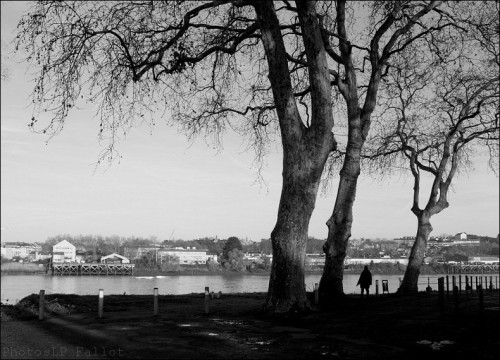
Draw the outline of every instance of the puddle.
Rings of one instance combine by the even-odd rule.
[[[446,340],[435,342],[427,340],[420,340],[422,341],[417,341],[417,344],[423,345],[427,345],[431,347],[431,349],[436,350],[440,350],[443,346],[447,345],[451,345],[455,344],[455,342],[450,340]]]
[[[228,320],[213,318],[215,319],[210,319],[218,325],[238,325],[236,326],[250,325],[253,323],[249,321],[233,320]]]

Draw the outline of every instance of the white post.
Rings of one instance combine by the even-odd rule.
[[[208,314],[209,312],[209,287],[205,287],[205,314]]]
[[[102,318],[103,316],[103,302],[104,296],[103,289],[99,289],[99,295],[98,312],[98,318]]]

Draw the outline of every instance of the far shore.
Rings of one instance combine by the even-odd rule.
[[[256,268],[243,271],[234,271],[225,269],[221,267],[213,269],[210,269],[204,266],[181,266],[179,270],[171,271],[164,271],[157,269],[140,267],[136,266],[134,270],[133,276],[224,276],[237,276],[246,275],[269,276],[271,269],[262,269]],[[51,275],[51,271],[46,265],[34,263],[24,263],[11,262],[1,264],[0,269],[2,275]],[[373,275],[404,275],[406,267],[402,265],[382,264],[374,264],[369,267]],[[446,273],[444,266],[422,265],[420,275],[429,275],[442,274]],[[359,274],[363,269],[364,265],[352,265],[343,270],[345,274]],[[306,268],[305,275],[322,275],[323,268],[318,266],[314,268]]]

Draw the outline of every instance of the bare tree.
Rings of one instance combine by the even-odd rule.
[[[432,229],[430,218],[449,207],[448,194],[454,178],[460,170],[466,170],[470,165],[470,159],[474,153],[484,150],[489,155],[491,168],[496,171],[498,158],[500,129],[499,122],[499,86],[498,13],[476,12],[483,15],[480,19],[468,18],[468,31],[456,36],[432,39],[430,45],[441,50],[438,57],[430,58],[407,55],[393,64],[398,70],[391,73],[386,89],[386,102],[382,116],[380,132],[371,139],[379,145],[370,158],[381,154],[385,157],[381,164],[389,168],[404,166],[411,172],[414,181],[412,213],[417,217],[417,231],[405,275],[398,293],[412,293],[418,291],[418,279],[427,244]],[[429,178],[431,182],[427,200],[421,206],[422,178]],[[380,166],[372,161],[371,165]]]
[[[219,143],[221,134],[230,129],[248,137],[259,158],[266,154],[266,145],[279,134],[283,150],[283,183],[276,224],[272,232],[273,259],[266,308],[277,313],[309,309],[304,286],[304,269],[308,227],[326,161],[338,149],[334,132],[334,109],[347,112],[347,143],[342,145],[344,154],[337,197],[332,216],[328,222],[329,234],[325,245],[326,263],[320,286],[321,302],[342,294],[343,262],[352,224],[352,210],[360,168],[361,151],[369,131],[381,78],[391,72],[390,59],[411,45],[447,29],[455,23],[440,1],[359,3],[298,1],[294,4],[288,2],[228,0],[208,2],[163,2],[149,1],[119,2],[63,2],[49,1],[37,2],[20,23],[17,46],[28,52],[28,61],[37,69],[33,95],[34,113],[30,126],[35,130],[52,136],[62,130],[70,110],[84,101],[96,104],[100,121],[98,136],[108,144],[99,160],[116,158],[116,140],[132,127],[142,123],[153,125],[161,117],[179,126],[190,137],[198,135]]]

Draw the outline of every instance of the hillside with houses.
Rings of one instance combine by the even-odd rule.
[[[2,243],[1,249],[2,263],[12,262],[45,264],[48,268],[50,264],[65,263],[112,263],[135,264],[136,268],[172,272],[195,266],[215,270],[248,271],[269,270],[272,259],[270,239],[263,239],[258,242],[231,237],[227,239],[220,239],[216,237],[191,240],[166,240],[160,243],[157,239],[105,237],[88,235],[73,237],[68,235],[51,238],[44,243],[12,242]],[[446,235],[431,237],[427,245],[424,264],[431,265],[450,263],[499,263],[499,243],[498,238],[469,234],[461,232],[454,235]],[[345,262],[346,270],[350,267],[356,268],[360,265],[381,264],[397,266],[402,269],[407,264],[409,253],[414,241],[413,236],[405,236],[393,239],[351,239]],[[307,245],[306,268],[310,270],[319,270],[324,264],[324,255],[322,251],[324,240],[310,238]]]

